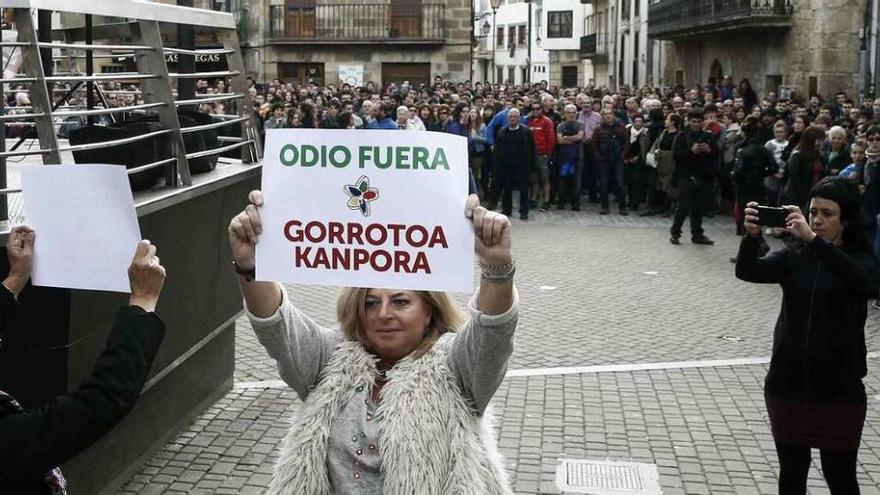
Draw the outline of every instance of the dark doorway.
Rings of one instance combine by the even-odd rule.
[[[393,83],[398,85],[405,81],[409,81],[411,87],[416,87],[420,84],[431,85],[430,63],[382,63],[382,85],[387,88],[389,84]]]
[[[570,88],[578,86],[578,66],[562,66],[562,86],[565,88]]]
[[[324,63],[278,63],[278,77],[285,82],[297,82],[302,85],[312,82],[319,86],[324,85]]]

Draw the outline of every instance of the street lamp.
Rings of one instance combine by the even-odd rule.
[[[497,42],[496,11],[500,6],[502,0],[489,0],[492,8],[492,16],[493,20],[492,25],[492,56],[493,78],[496,84],[498,83],[497,78],[497,62],[496,58]]]

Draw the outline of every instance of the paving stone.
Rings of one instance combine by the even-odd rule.
[[[515,220],[513,230],[521,308],[516,348],[509,366],[511,370],[768,357],[781,297],[778,287],[743,283],[734,278],[728,257],[735,253],[739,240],[730,233],[730,218],[719,217],[706,222],[708,235],[718,242],[714,247],[668,244],[669,219],[607,216],[600,217],[592,206],[582,213],[564,212],[535,213],[527,225]],[[505,379],[494,398],[499,444],[517,494],[556,494],[555,468],[560,458],[593,458],[657,463],[664,494],[706,493],[775,494],[778,466],[763,399],[763,382],[767,366],[752,365],[516,377]],[[191,486],[187,493],[258,493],[267,486],[290,418],[302,406],[296,394],[287,388],[258,387],[251,389],[235,388],[208,409],[134,475],[119,493],[160,493]],[[862,493],[877,494],[880,481],[880,359],[870,359],[866,386],[869,402],[858,469]],[[255,338],[245,317],[237,319],[235,383],[278,380],[278,370]],[[291,299],[320,325],[334,325],[336,288],[287,286]],[[868,351],[880,351],[880,313],[870,309],[866,333]],[[827,493],[815,458],[809,481],[810,493]],[[469,295],[455,295],[462,305]]]

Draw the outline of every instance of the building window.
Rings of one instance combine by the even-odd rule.
[[[515,84],[515,68],[514,66],[510,66],[509,68],[508,66],[508,82],[512,84]]]
[[[496,44],[497,47],[503,47],[504,45],[504,28],[502,25],[501,27],[497,27]]]
[[[507,46],[510,47],[515,46],[516,42],[515,40],[516,32],[516,27],[514,26],[509,26],[508,29],[508,42]]]
[[[518,27],[517,38],[517,44],[521,46],[522,46],[526,44],[526,26],[522,25]]]
[[[529,79],[526,67],[522,67],[521,70],[521,83],[525,84],[525,83],[529,82]]]
[[[634,3],[633,8],[634,12],[634,16],[638,17],[640,14],[640,6],[641,0],[633,0]]]
[[[503,67],[498,67],[497,70],[497,76],[496,83],[502,83],[503,81]]]
[[[548,25],[547,38],[570,38],[572,35],[572,22],[573,16],[572,11],[554,11],[548,12]]]
[[[630,18],[630,0],[622,0],[621,5],[621,16],[623,20],[629,20]]]

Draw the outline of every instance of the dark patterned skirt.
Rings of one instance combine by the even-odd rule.
[[[769,416],[774,441],[790,445],[835,451],[858,450],[866,414],[866,403],[827,404],[784,399],[765,394],[765,401]]]

